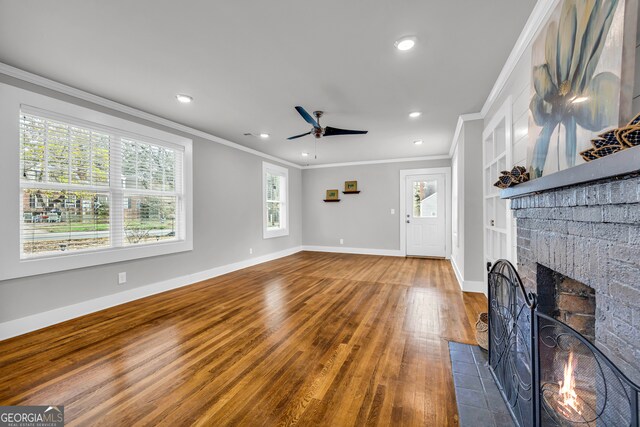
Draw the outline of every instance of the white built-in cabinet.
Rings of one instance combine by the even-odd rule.
[[[508,201],[500,198],[500,189],[494,186],[501,172],[511,170],[512,166],[512,102],[509,96],[500,108],[485,127],[482,138],[483,144],[483,166],[484,210],[483,214],[484,258],[485,262],[493,263],[499,259],[506,259],[513,260],[512,251],[512,215]]]

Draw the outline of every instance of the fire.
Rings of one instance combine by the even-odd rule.
[[[572,415],[579,415],[583,412],[576,392],[574,372],[576,367],[576,363],[573,356],[573,352],[570,352],[568,360],[564,367],[564,373],[563,380],[559,381],[559,398],[558,403],[560,404],[560,408],[568,418],[572,418]]]

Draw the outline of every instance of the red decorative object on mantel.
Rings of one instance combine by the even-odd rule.
[[[629,122],[627,126],[610,130],[601,134],[596,138],[591,140],[593,147],[580,153],[583,159],[587,162],[592,161],[623,150],[629,148],[635,147],[640,145],[640,113],[634,119]]]

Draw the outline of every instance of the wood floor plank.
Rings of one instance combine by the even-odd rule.
[[[480,311],[486,311],[486,298],[480,294],[462,294],[448,260],[439,260],[307,252],[301,253],[102,311],[0,342],[0,405],[35,404],[65,405],[67,425],[276,425],[286,426],[301,425],[349,426],[354,425],[457,425],[457,415],[447,340],[474,343],[474,324]]]

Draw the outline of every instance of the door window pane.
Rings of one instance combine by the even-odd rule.
[[[437,180],[427,180],[423,181],[413,181],[413,218],[433,218],[437,217],[438,204],[437,193]]]

